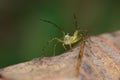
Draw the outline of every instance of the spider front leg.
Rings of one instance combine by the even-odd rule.
[[[72,44],[69,44],[70,50],[72,53]]]
[[[72,49],[72,45],[70,43],[69,45],[70,49]]]
[[[58,43],[58,42],[62,42],[60,43],[64,42],[60,39],[58,38],[54,38],[50,40],[49,43],[50,43],[55,40],[58,41],[54,46],[54,55],[52,56],[55,56],[55,50]]]
[[[58,43],[58,41],[54,46],[54,55],[52,56],[55,56],[55,50]]]
[[[43,46],[42,51],[41,53],[44,54],[46,52],[44,52],[45,50],[50,44],[52,42],[55,40],[58,41],[54,46],[54,50],[53,48],[54,52],[53,51],[54,55],[52,56],[55,56],[55,49],[58,43],[58,42],[62,42],[62,40],[58,38],[54,38],[48,41],[47,42],[45,46]]]
[[[71,51],[72,51],[72,44],[67,45],[69,46]],[[64,49],[67,50],[67,48],[66,48],[64,43],[62,44]]]
[[[67,50],[64,43],[62,44],[64,49]]]

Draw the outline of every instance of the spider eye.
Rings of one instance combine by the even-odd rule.
[[[87,32],[86,31],[82,31],[81,33],[83,36],[87,35]]]
[[[84,33],[86,32],[82,32],[82,35],[86,34]]]

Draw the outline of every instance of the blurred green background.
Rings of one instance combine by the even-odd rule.
[[[68,0],[19,0],[1,0],[0,3],[0,68],[2,68],[6,66],[15,64],[21,62],[33,59],[34,58],[38,57],[53,56],[53,47],[55,42],[50,45],[51,46],[46,45],[49,47],[44,47],[46,44],[46,42],[55,37],[62,37],[62,34],[54,27],[50,24],[43,22],[42,23],[39,19],[41,18],[46,19],[52,21],[61,27],[65,32],[69,32],[70,33],[74,32],[74,21],[73,16],[74,12],[77,15],[78,21],[80,28],[84,29],[88,29],[90,34],[92,35],[96,35],[107,32],[112,32],[116,31],[120,29],[120,4],[119,0]],[[64,50],[60,43],[56,48],[56,54],[60,54],[60,53],[64,52]],[[45,50],[44,53],[42,53],[42,48],[46,49]]]

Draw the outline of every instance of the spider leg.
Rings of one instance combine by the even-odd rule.
[[[77,18],[75,14],[73,14],[75,27],[76,30],[79,29],[78,25]]]
[[[65,35],[65,32],[60,28],[62,27],[60,27],[56,24],[51,21],[43,19],[40,19],[40,21],[46,22],[53,25],[55,27]]]
[[[72,44],[69,44],[70,49],[72,52]]]
[[[55,37],[55,38],[52,39],[48,42],[53,42],[51,41],[57,40],[59,42],[64,42],[60,39]]]
[[[58,41],[54,46],[54,55],[52,56],[55,56],[55,50],[58,43]]]
[[[65,46],[65,44],[62,44],[64,49],[67,50]]]
[[[59,42],[64,42],[60,39],[55,37],[56,38],[50,39],[52,40],[47,41],[46,45],[42,48],[42,53],[44,53],[45,49],[49,46],[51,42],[55,41],[55,40]],[[55,49],[57,45],[57,42],[54,46],[54,52],[53,52],[55,56]]]

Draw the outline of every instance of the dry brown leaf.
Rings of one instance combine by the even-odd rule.
[[[110,34],[106,33],[96,37],[97,36],[94,36],[90,37],[91,41],[90,44],[91,48],[86,46],[85,45],[84,52],[81,67],[79,68],[81,68],[79,72],[80,72],[79,77],[74,76],[74,72],[76,68],[77,60],[79,52],[80,46],[79,44],[74,48],[72,52],[71,51],[67,51],[67,52],[62,54],[58,56],[52,57],[37,58],[30,61],[21,63],[11,66],[4,68],[0,70],[0,80],[120,80],[120,31],[118,31]]]

